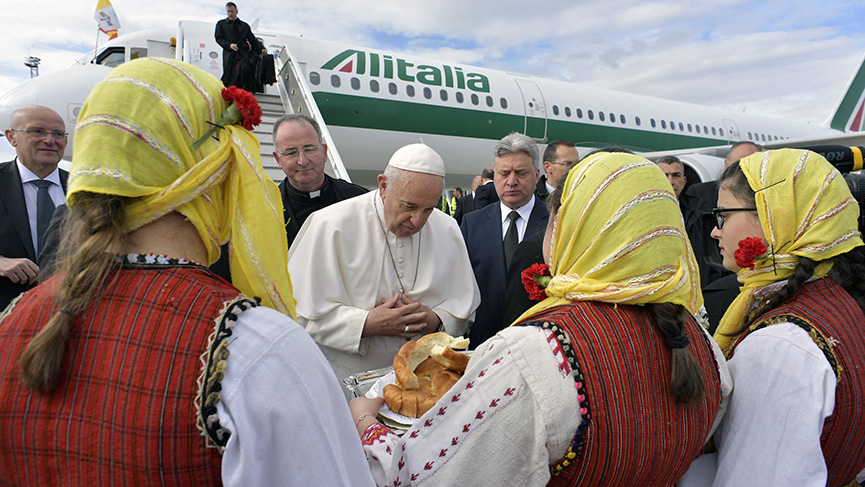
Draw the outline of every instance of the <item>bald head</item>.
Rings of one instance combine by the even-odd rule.
[[[8,141],[15,149],[18,160],[28,169],[41,178],[45,178],[54,171],[63,155],[67,144],[66,127],[62,118],[56,111],[44,106],[33,105],[17,109],[11,114],[10,126],[5,132]]]
[[[746,141],[736,143],[732,146],[730,151],[724,161],[724,168],[728,167],[734,163],[754,153],[762,151],[762,147],[754,143]]]

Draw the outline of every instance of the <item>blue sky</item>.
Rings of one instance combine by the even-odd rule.
[[[240,17],[249,22],[260,17],[259,30],[301,34],[307,37],[351,43],[359,46],[407,52],[457,62],[571,81],[578,83],[818,124],[829,116],[865,52],[865,1],[774,0],[755,2],[748,0],[684,1],[647,0],[521,1],[396,1],[320,0],[316,2],[239,1]],[[4,24],[9,31],[0,54],[0,94],[30,76],[22,61],[29,54],[42,58],[42,75],[67,67],[96,44],[97,34],[93,14],[97,1],[32,0],[4,5]],[[174,25],[179,18],[214,22],[224,16],[223,1],[113,0],[123,32]]]

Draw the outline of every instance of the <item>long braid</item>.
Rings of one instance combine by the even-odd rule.
[[[63,277],[57,293],[57,304],[59,310],[25,348],[20,360],[22,379],[27,387],[38,393],[46,394],[56,387],[66,348],[72,316],[86,309],[100,294],[111,271],[118,267],[113,256],[123,249],[126,238],[123,229],[126,199],[118,196],[89,193],[79,193],[66,218],[71,219],[65,227],[69,231],[61,246]]]
[[[691,352],[689,344],[686,348],[671,348],[671,366],[670,377],[671,381],[670,392],[678,403],[693,404],[705,398],[706,391],[704,371]],[[671,303],[646,304],[651,315],[653,324],[665,339],[671,339],[681,336],[684,332],[684,327],[689,313],[683,306]],[[697,340],[699,337],[688,337],[692,340]]]
[[[849,251],[833,258],[833,268],[830,274],[857,302],[865,313],[865,247],[857,247]]]

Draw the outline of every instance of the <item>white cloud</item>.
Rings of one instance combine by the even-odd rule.
[[[241,18],[249,22],[260,17],[259,30],[276,31],[382,49],[407,50],[414,54],[609,88],[820,124],[828,116],[865,51],[865,7],[860,0],[769,0],[761,2],[746,0],[683,1],[599,0],[539,0],[530,4],[515,0],[494,0],[425,2],[418,0],[287,2],[277,0],[238,1]],[[42,58],[42,74],[67,67],[94,45],[97,37],[92,4],[54,0],[34,0],[4,5],[4,23],[10,31],[0,55],[0,93],[30,76],[22,60],[29,54]],[[199,1],[153,0],[149,2],[112,1],[122,25],[121,33],[174,24],[181,19],[214,21],[224,16],[224,1]]]

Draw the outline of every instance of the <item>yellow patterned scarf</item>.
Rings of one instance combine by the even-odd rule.
[[[263,304],[294,317],[295,304],[287,268],[287,245],[283,228],[282,204],[276,186],[263,170],[256,136],[238,124],[226,126],[196,149],[191,148],[218,120],[228,105],[221,96],[222,84],[213,76],[188,64],[168,59],[149,58],[126,63],[116,69],[91,92],[78,118],[68,193],[70,206],[75,204],[75,194],[80,191],[118,195],[137,199],[128,206],[128,231],[132,231],[173,211],[183,214],[196,228],[208,251],[209,266],[219,258],[220,245],[230,240],[230,261],[233,284],[245,294],[262,298]]]
[[[736,338],[729,336],[744,324],[755,303],[755,291],[769,284],[791,278],[801,256],[817,261],[824,261],[863,244],[858,228],[859,208],[841,174],[821,156],[809,151],[794,149],[782,149],[753,154],[738,162],[755,194],[757,210],[770,258],[756,260],[754,270],[746,268],[738,271],[738,279],[743,285],[739,295],[727,310],[715,334],[715,339],[728,355]],[[825,261],[815,269],[814,276],[821,277],[827,275],[832,265]]]
[[[598,301],[611,303],[636,304],[671,302],[685,306],[693,314],[702,305],[697,266],[683,223],[677,200],[665,175],[655,164],[638,156],[624,153],[595,153],[569,172],[562,196],[562,204],[555,218],[552,238],[550,271],[553,277],[546,290],[547,298],[524,313],[519,320],[552,307],[576,301]]]

